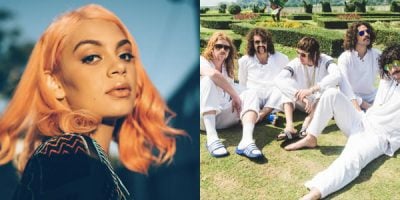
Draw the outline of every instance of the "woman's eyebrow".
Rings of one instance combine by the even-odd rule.
[[[124,39],[122,40],[117,43],[116,50],[126,44],[132,45],[130,41],[128,39]]]
[[[73,52],[74,52],[81,46],[85,44],[90,44],[98,46],[102,46],[101,42],[100,42],[96,40],[82,40],[84,41],[80,41],[74,48]]]

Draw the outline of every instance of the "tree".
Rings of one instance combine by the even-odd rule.
[[[13,19],[13,15],[9,10],[0,9],[0,96],[6,97],[10,97],[15,88],[15,87],[19,80],[29,56],[31,51],[33,47],[33,43],[29,42],[22,43],[18,42],[21,34],[21,31],[17,28],[5,28],[1,24],[8,22]]]

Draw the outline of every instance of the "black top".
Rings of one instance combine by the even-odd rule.
[[[100,146],[94,140],[87,136],[72,134],[64,134],[64,135],[53,137],[47,140],[37,148],[28,162],[23,173],[21,181],[18,185],[13,198],[15,200],[45,200],[49,199],[54,200],[95,200],[128,200],[132,199],[129,193],[121,181],[115,173],[106,155]]]

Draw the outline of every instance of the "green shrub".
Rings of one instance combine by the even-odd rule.
[[[253,4],[252,7],[252,12],[255,13],[259,13],[259,7],[255,4]]]
[[[366,11],[366,5],[367,1],[365,0],[358,0],[354,1],[354,3],[356,12],[361,12],[365,13]]]
[[[265,9],[266,9],[266,5],[264,4],[258,4],[254,3],[251,7],[252,8],[252,12],[255,13],[264,13]]]
[[[264,13],[266,9],[266,4],[261,4],[263,5],[259,5],[258,9],[259,7],[259,13]]]
[[[384,28],[386,29],[376,29],[376,33],[378,37],[376,39],[376,43],[378,44],[382,44],[386,46],[387,46],[394,43],[400,43],[400,33],[398,29],[390,29]]]
[[[328,30],[324,30],[320,28],[316,28],[310,29],[309,27],[296,29],[290,28],[272,28],[268,27],[268,31],[272,32],[273,39],[276,43],[281,44],[287,46],[295,47],[300,39],[305,36],[310,36],[316,38],[320,42],[321,52],[323,52],[334,57],[339,56],[343,51],[342,45],[343,43],[343,34],[339,32]],[[236,23],[231,25],[231,29],[236,33],[244,36],[252,29],[256,27],[256,26],[246,23]]]
[[[208,10],[209,12],[209,8],[200,8],[200,13],[203,14],[205,14]]]
[[[390,11],[393,12],[400,12],[400,1],[393,1],[391,2]]]
[[[371,12],[375,11],[375,7],[371,6],[372,7],[368,7],[368,11]]]
[[[239,14],[241,11],[241,7],[237,4],[234,3],[234,4],[229,5],[228,10],[229,13],[233,15]]]
[[[209,39],[211,37],[212,33],[200,33],[200,48],[202,49],[206,47]],[[241,37],[238,35],[229,35],[232,40],[233,43],[236,49],[239,50],[241,45],[242,41]]]
[[[291,14],[287,16],[287,19],[294,20],[310,20],[312,19],[312,15],[308,14]]]
[[[218,12],[221,13],[226,13],[226,11],[227,5],[224,3],[220,3],[218,8]]]
[[[332,12],[331,6],[329,1],[325,1],[325,0],[321,2],[322,6],[322,12]]]
[[[303,0],[303,4],[305,12],[305,13],[309,13],[312,14],[312,10],[313,6],[312,3],[309,3],[304,0]]]
[[[228,29],[230,28],[230,24],[233,23],[232,19],[223,18],[221,19],[210,17],[206,18],[200,18],[200,22],[201,26],[206,27],[204,28],[217,29]]]
[[[400,18],[369,18],[351,19],[347,19],[329,18],[317,18],[316,21],[318,26],[321,27],[329,29],[346,29],[348,26],[348,24],[354,22],[362,20],[363,21],[371,23],[379,21],[386,22],[396,21],[400,21]]]
[[[354,3],[348,2],[345,1],[344,4],[345,2],[345,6],[344,11],[347,12],[354,12],[356,8]]]

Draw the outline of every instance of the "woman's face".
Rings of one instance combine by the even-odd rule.
[[[85,109],[103,118],[119,118],[131,113],[134,107],[136,80],[135,63],[135,59],[132,53],[132,45],[120,29],[114,23],[103,20],[82,20],[72,33],[66,37],[65,46],[62,51],[60,68],[61,72],[59,78],[65,93],[65,99],[72,110]]]

